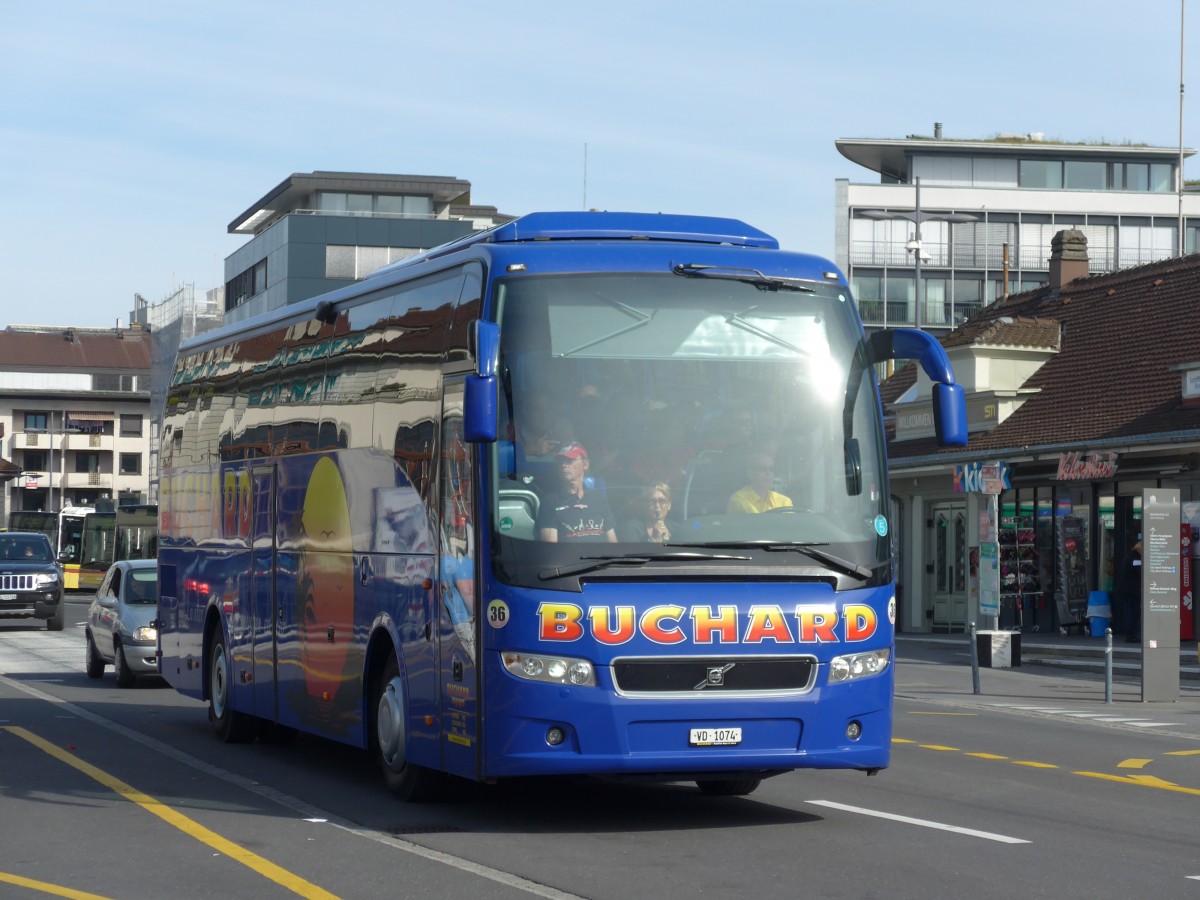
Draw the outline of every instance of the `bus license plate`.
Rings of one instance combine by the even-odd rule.
[[[693,746],[731,746],[740,744],[742,740],[742,730],[739,726],[735,728],[694,728],[690,730],[689,743]]]

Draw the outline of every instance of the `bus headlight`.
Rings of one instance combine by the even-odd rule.
[[[890,660],[890,649],[885,649],[834,657],[830,663],[829,683],[836,683],[849,681],[882,673],[888,667]]]
[[[586,660],[574,658],[545,656],[511,652],[503,652],[502,657],[504,667],[512,674],[527,680],[549,683],[579,686],[596,686],[594,667]]]

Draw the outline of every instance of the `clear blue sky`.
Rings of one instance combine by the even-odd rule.
[[[643,0],[413,3],[406,0],[139,2],[0,0],[0,324],[110,325],[127,319],[135,291],[156,303],[181,283],[194,283],[198,293],[223,283],[223,259],[248,239],[225,232],[229,222],[290,173],[330,170],[451,176],[471,181],[473,200],[511,214],[582,207],[720,215],[740,218],[777,236],[786,248],[833,254],[834,179],[873,180],[836,152],[835,138],[928,135],[939,120],[947,138],[985,138],[1001,132],[1043,131],[1049,139],[1127,141],[1173,147],[1179,144],[1180,0],[1003,3],[773,0],[658,2]],[[1200,103],[1188,102],[1183,143],[1200,146]],[[1187,20],[1187,50],[1200,24],[1200,3],[1192,3]],[[1200,87],[1200,58],[1187,58],[1183,77]]]

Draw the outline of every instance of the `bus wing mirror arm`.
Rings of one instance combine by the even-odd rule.
[[[868,339],[868,355],[872,364],[897,359],[916,359],[933,384],[933,411],[936,435],[939,443],[945,446],[966,446],[968,439],[965,392],[961,385],[957,384],[949,358],[941,344],[927,332],[914,329],[887,329],[875,333]]]
[[[466,378],[464,389],[464,440],[470,443],[491,443],[497,441],[498,429],[498,380],[496,374],[498,367],[500,343],[499,327],[496,323],[478,320],[473,323],[471,331],[471,347],[475,360],[475,373]]]

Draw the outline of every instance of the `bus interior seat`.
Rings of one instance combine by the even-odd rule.
[[[725,513],[730,497],[738,488],[736,475],[729,470],[729,463],[722,452],[717,450],[706,450],[689,462],[681,513],[682,517],[686,519]]]
[[[529,487],[500,488],[498,495],[498,522],[503,523],[507,520],[512,526],[506,529],[501,526],[507,536],[524,540],[535,540],[535,524],[539,507],[539,499],[537,493]]]

